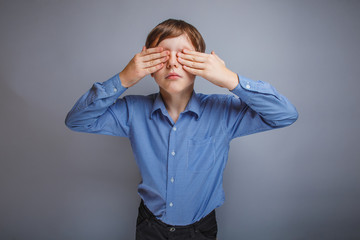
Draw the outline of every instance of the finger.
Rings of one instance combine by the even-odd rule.
[[[206,65],[203,63],[196,62],[187,60],[180,58],[178,58],[178,61],[183,65],[193,68],[200,69],[204,69]]]
[[[184,65],[183,67],[185,71],[186,71],[194,75],[199,75],[200,77],[203,72],[203,70],[192,68]]]
[[[156,47],[154,48],[149,48],[145,50],[145,51],[141,54],[146,55],[154,53],[158,53],[163,51],[163,48],[161,47]]]
[[[185,54],[194,55],[202,57],[205,57],[209,54],[199,52],[186,49],[183,49],[182,53],[183,52]]]
[[[184,59],[196,62],[205,62],[206,59],[205,58],[200,56],[187,54],[179,53],[178,52],[177,56],[182,58],[183,59]]]
[[[143,46],[142,51],[140,52],[144,52],[146,50],[146,46]]]
[[[168,56],[167,56],[157,59],[149,61],[144,63],[144,68],[147,68],[152,67],[156,65],[160,64],[167,61],[168,60]]]
[[[146,70],[148,74],[154,73],[155,72],[161,69],[162,67],[163,69],[164,63],[160,63],[160,64],[147,68],[145,68],[145,72]]]
[[[160,53],[154,53],[147,55],[143,56],[143,59],[142,59],[144,62],[151,61],[155,59],[158,59],[163,57],[167,57],[170,53],[169,51],[163,51]]]

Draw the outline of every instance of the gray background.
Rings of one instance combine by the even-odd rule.
[[[224,182],[226,202],[217,212],[219,227],[219,239],[360,239],[360,205],[359,121],[360,27],[360,1],[278,1],[95,1],[0,1],[0,104],[1,108],[0,195],[0,239],[9,240],[35,239],[40,240],[62,240],[133,239],[139,199],[136,189],[140,179],[128,139],[72,132],[65,127],[64,118],[77,99],[96,81],[102,82],[120,71],[135,54],[141,50],[147,34],[156,24],[170,17],[184,19],[197,27],[207,42],[207,54],[213,49],[225,61],[230,69],[250,79],[268,81],[291,100],[301,114],[298,121],[290,127],[236,139],[232,142]],[[125,94],[149,94],[158,90],[152,77],[148,77],[129,90]],[[203,79],[197,78],[196,92],[232,94],[213,85]]]

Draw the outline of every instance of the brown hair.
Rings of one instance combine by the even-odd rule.
[[[145,44],[146,48],[155,47],[163,40],[169,38],[177,37],[183,34],[186,34],[194,47],[196,51],[205,52],[206,47],[205,42],[200,33],[194,26],[182,20],[169,19],[162,22],[155,27],[151,31],[148,35]]]

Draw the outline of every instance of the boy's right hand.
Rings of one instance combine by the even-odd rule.
[[[134,85],[147,75],[155,72],[159,70],[164,66],[164,62],[168,60],[170,52],[168,51],[163,51],[163,47],[150,48],[148,49],[144,46],[141,52],[136,54],[131,60],[128,64],[123,70],[123,71],[119,73],[119,77],[121,81],[122,86],[126,87],[126,88],[130,87]]]

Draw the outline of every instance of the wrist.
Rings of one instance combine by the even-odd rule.
[[[126,75],[123,71],[119,73],[119,78],[122,86],[126,88],[130,87],[130,85],[128,83]]]
[[[227,85],[225,87],[230,91],[234,90],[239,83],[239,79],[237,74],[231,71],[229,71],[229,73],[227,81]]]

